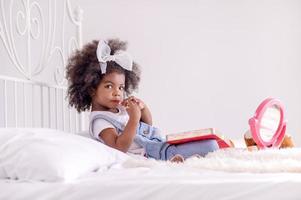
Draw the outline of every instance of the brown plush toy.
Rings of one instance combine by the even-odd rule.
[[[295,146],[293,141],[291,135],[290,135],[286,133],[282,142],[280,146],[280,148],[291,148]],[[254,140],[253,139],[251,134],[250,131],[247,131],[244,135],[244,140],[246,144],[246,146],[251,148],[252,147],[257,146]]]

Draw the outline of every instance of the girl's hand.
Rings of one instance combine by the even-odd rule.
[[[127,107],[129,102],[132,102],[130,101],[137,103],[139,107],[141,111],[142,110],[145,108],[145,104],[142,100],[137,98],[138,97],[131,96],[129,97],[122,102],[122,105],[126,107]]]
[[[127,103],[126,110],[129,116],[129,119],[131,119],[135,121],[139,122],[141,117],[141,110],[137,102],[133,101],[128,101]]]
[[[148,108],[145,103],[141,100],[133,96],[131,96],[123,101],[122,104],[124,106],[128,109],[130,104],[136,105],[140,112],[140,116],[139,120],[150,125],[152,125],[152,118],[150,110]],[[130,112],[132,111],[128,111],[128,113],[130,116]]]

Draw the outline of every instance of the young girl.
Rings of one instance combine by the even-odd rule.
[[[67,78],[69,82],[68,94],[70,105],[75,107],[78,112],[91,109],[89,130],[91,137],[107,145],[120,151],[146,155],[146,156],[164,160],[181,161],[185,158],[197,153],[203,155],[218,148],[217,143],[213,140],[185,144],[177,147],[168,145],[161,136],[159,129],[152,126],[152,118],[150,110],[143,101],[133,96],[129,96],[131,92],[138,88],[138,84],[140,80],[140,73],[139,66],[134,62],[126,51],[126,43],[117,39],[113,40],[112,39],[107,41],[103,40],[97,41],[95,40],[83,47],[82,50],[76,52],[69,60],[67,68]]]

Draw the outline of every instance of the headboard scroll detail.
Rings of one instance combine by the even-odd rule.
[[[15,68],[21,75],[24,79],[40,82],[46,81],[42,76],[45,70],[49,76],[49,66],[55,64],[54,69],[52,66],[52,79],[46,80],[50,83],[54,83],[58,85],[66,85],[64,71],[68,57],[73,50],[81,47],[81,31],[82,11],[80,7],[73,9],[72,8],[69,0],[60,1],[56,0],[40,1],[18,0],[13,0],[9,1],[1,0],[0,29],[0,37],[10,60]],[[74,25],[75,31],[69,31],[70,23]]]

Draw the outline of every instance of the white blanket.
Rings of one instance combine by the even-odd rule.
[[[177,164],[169,162],[165,162],[161,161],[159,162],[152,159],[147,159],[135,157],[132,157],[121,165],[125,168],[147,167],[148,168],[166,168],[179,167],[183,168],[194,169],[210,170],[232,172],[240,172],[263,173],[269,173],[288,172],[301,173],[301,148],[276,149],[272,149],[255,151],[249,151],[245,149],[230,148],[226,149],[221,149],[217,151],[210,153],[205,157],[197,158],[196,157],[188,159],[183,163]]]

